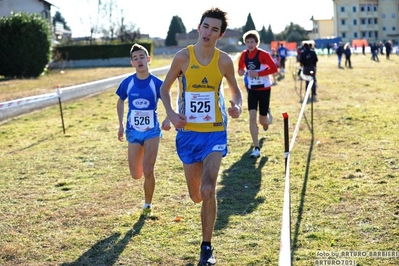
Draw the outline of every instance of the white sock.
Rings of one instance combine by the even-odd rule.
[[[147,203],[146,202],[143,206],[143,209],[147,209],[145,208],[150,207],[151,208],[152,207],[150,202],[149,204]]]

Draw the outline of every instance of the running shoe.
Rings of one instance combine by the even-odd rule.
[[[216,261],[213,255],[213,250],[211,247],[207,246],[202,246],[200,254],[200,260],[198,264],[198,266],[204,266],[215,265],[216,263]]]
[[[251,158],[256,158],[260,157],[260,150],[258,149],[254,149],[250,155]]]
[[[146,218],[147,217],[149,217],[153,216],[152,209],[151,207],[147,207],[144,209],[143,210],[142,216]]]
[[[273,120],[273,116],[272,116],[270,108],[269,107],[267,117],[267,121],[268,125],[272,124]]]
[[[270,108],[268,109],[267,120],[267,124],[265,125],[263,125],[263,130],[266,131],[267,131],[270,124],[272,124],[273,120],[273,116],[272,116]]]

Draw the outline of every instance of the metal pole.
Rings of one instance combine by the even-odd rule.
[[[59,89],[59,87],[57,84],[57,92],[59,105],[61,118],[62,122],[63,133],[65,134],[65,128],[63,114],[62,108],[61,97],[61,93]]]

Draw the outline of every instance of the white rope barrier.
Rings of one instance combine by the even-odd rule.
[[[295,129],[290,144],[289,152],[291,152],[294,146],[296,138],[298,134],[300,126],[300,122],[302,119],[308,100],[309,96],[311,92],[311,89],[314,83],[313,77],[311,76],[303,75],[305,74],[301,73],[301,77],[305,80],[309,81],[308,87],[307,87],[300,112],[298,117]]]
[[[312,87],[314,83],[313,77],[305,75],[301,72],[301,78],[309,82],[302,104],[302,106],[299,114],[294,132],[290,142],[289,151],[284,153],[284,157],[287,159],[286,162],[285,185],[284,192],[283,204],[282,225],[281,230],[280,241],[279,266],[292,266],[291,237],[291,220],[290,187],[290,155],[293,149],[297,135],[298,135],[300,125]]]
[[[37,96],[33,96],[20,99],[16,100],[9,101],[0,103],[0,110],[4,109],[17,107],[21,105],[24,105],[30,103],[38,102],[58,97],[58,96],[57,92],[53,93],[50,93]]]

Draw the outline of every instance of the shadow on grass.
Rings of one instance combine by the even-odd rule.
[[[228,169],[224,170],[222,174],[222,182],[218,185],[222,187],[217,191],[218,205],[218,213],[215,226],[215,230],[220,230],[224,228],[228,225],[230,217],[234,215],[245,215],[252,212],[261,204],[265,201],[265,199],[257,196],[261,186],[262,175],[261,170],[268,160],[268,157],[262,156],[258,159],[250,158],[250,154],[252,151],[252,147],[248,151],[243,154],[241,158]],[[263,138],[259,142],[261,148],[265,139]],[[256,164],[258,160],[260,161]]]
[[[62,263],[61,266],[90,266],[94,265],[98,266],[103,265],[114,265],[125,248],[129,242],[131,238],[139,234],[145,222],[145,218],[141,216],[134,225],[132,229],[128,231],[122,239],[119,239],[121,235],[120,233],[115,233],[110,236],[106,238],[101,240],[94,245],[87,251],[80,256],[76,261],[69,263]]]
[[[311,117],[310,122],[304,114],[304,118],[309,129],[311,133],[311,139],[307,158],[306,167],[304,175],[304,179],[301,192],[299,205],[298,208],[298,215],[295,224],[294,235],[293,235],[291,255],[292,260],[294,261],[295,252],[297,248],[298,237],[301,225],[302,220],[305,201],[306,192],[307,188],[307,183],[309,175],[310,166],[312,155],[314,143],[314,136],[313,115],[313,105],[312,103],[311,113]]]
[[[27,150],[36,146],[38,146],[44,142],[45,142],[53,138],[54,135],[51,135],[51,136],[37,140],[37,141],[25,147],[8,152],[7,154],[11,155],[16,153],[21,152],[25,150]]]

